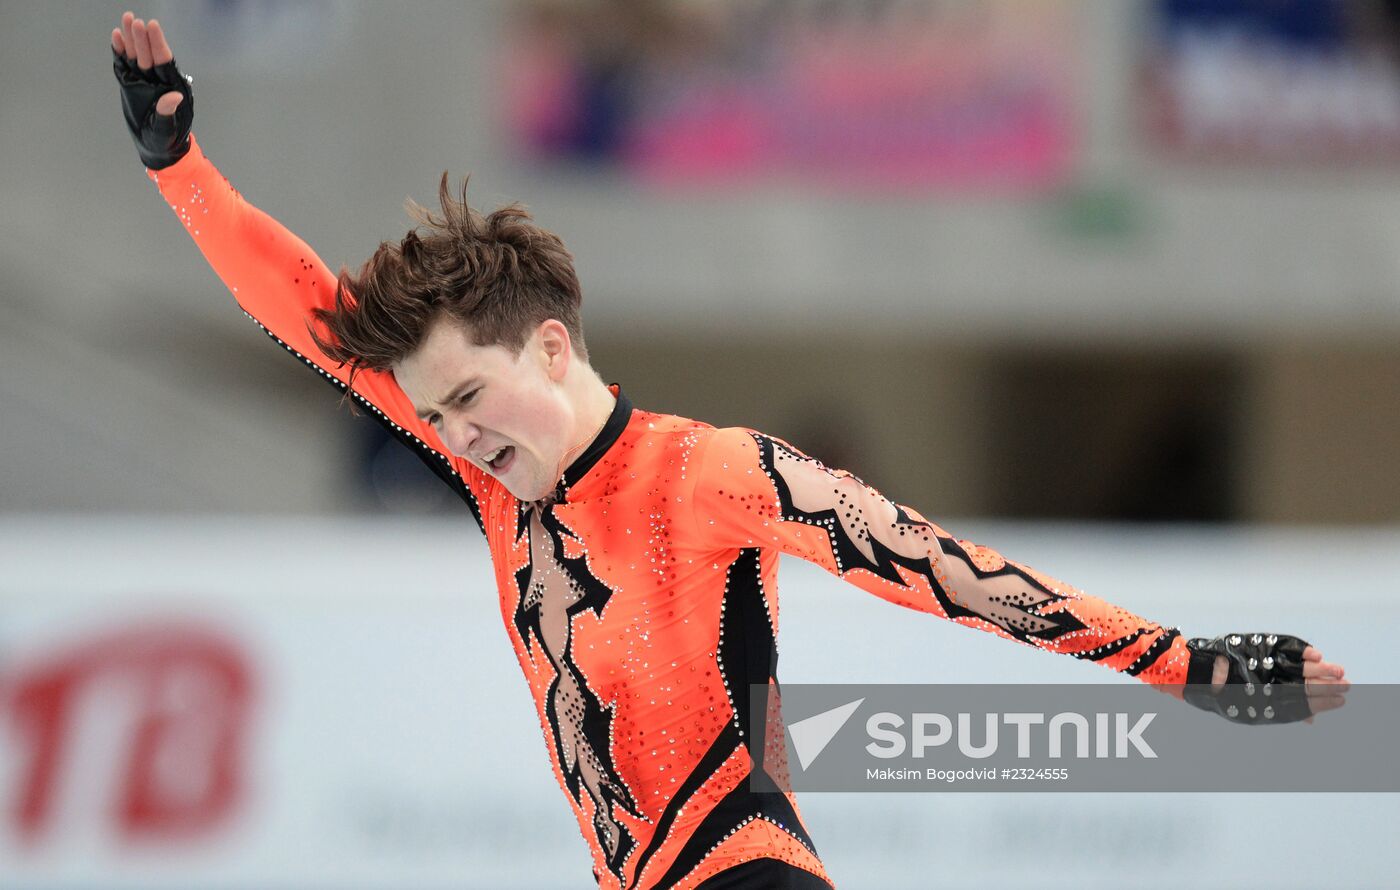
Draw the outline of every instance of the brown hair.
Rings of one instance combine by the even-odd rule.
[[[409,200],[406,210],[419,224],[398,243],[383,242],[355,276],[342,269],[338,276],[334,309],[314,309],[313,316],[327,328],[325,337],[312,330],[312,338],[330,359],[350,365],[352,376],[361,369],[387,370],[420,347],[430,325],[443,316],[465,324],[475,345],[503,345],[518,354],[532,330],[547,319],[557,319],[568,329],[574,350],[587,360],[580,319],[581,293],[570,254],[556,235],[534,224],[528,212],[519,204],[506,205],[485,216],[467,206],[467,179],[462,180],[459,198],[452,194],[445,171],[438,186],[442,217]]]

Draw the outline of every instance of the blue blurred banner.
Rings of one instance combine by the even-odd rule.
[[[1155,143],[1171,155],[1242,162],[1400,162],[1400,8],[1396,4],[1350,0],[1156,0],[1145,59],[1144,105]]]

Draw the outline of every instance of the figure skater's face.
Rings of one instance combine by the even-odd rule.
[[[563,382],[572,356],[567,330],[559,321],[546,321],[534,330],[517,356],[501,345],[481,346],[474,344],[464,326],[444,318],[432,324],[421,347],[393,367],[393,375],[420,418],[430,423],[447,449],[500,480],[513,496],[524,501],[536,501],[551,492],[559,476],[577,418]]]

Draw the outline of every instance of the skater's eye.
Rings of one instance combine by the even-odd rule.
[[[480,389],[478,388],[462,395],[459,399],[458,402],[463,405],[469,404],[480,391]]]

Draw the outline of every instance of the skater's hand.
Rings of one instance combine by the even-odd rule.
[[[150,169],[160,169],[176,162],[189,150],[189,129],[192,123],[192,94],[188,80],[176,69],[173,53],[159,23],[152,19],[148,24],[128,11],[122,17],[119,28],[113,29],[111,37],[115,73],[122,90],[123,105],[127,123],[142,159]]]
[[[148,71],[155,66],[174,62],[173,53],[158,21],[152,19],[148,25],[129,11],[122,16],[120,27],[112,30],[112,47],[115,52],[125,56],[129,62],[135,62],[139,71]],[[166,116],[171,116],[184,97],[179,91],[170,91],[159,97],[156,108],[157,113]]]
[[[1345,670],[1341,665],[1324,661],[1320,651],[1309,644],[1303,652],[1303,674],[1308,706],[1313,714],[1341,707],[1345,701],[1345,695],[1351,684],[1345,677]],[[1228,661],[1223,655],[1216,657],[1211,689],[1218,693],[1224,686],[1228,676]],[[1307,717],[1305,722],[1312,723],[1314,718]]]
[[[1186,643],[1191,654],[1187,683],[1182,692],[1187,702],[1240,723],[1283,723],[1301,720],[1311,722],[1316,713],[1341,707],[1350,684],[1341,665],[1325,662],[1320,651],[1298,637],[1272,633],[1230,633],[1213,639],[1193,638]]]

